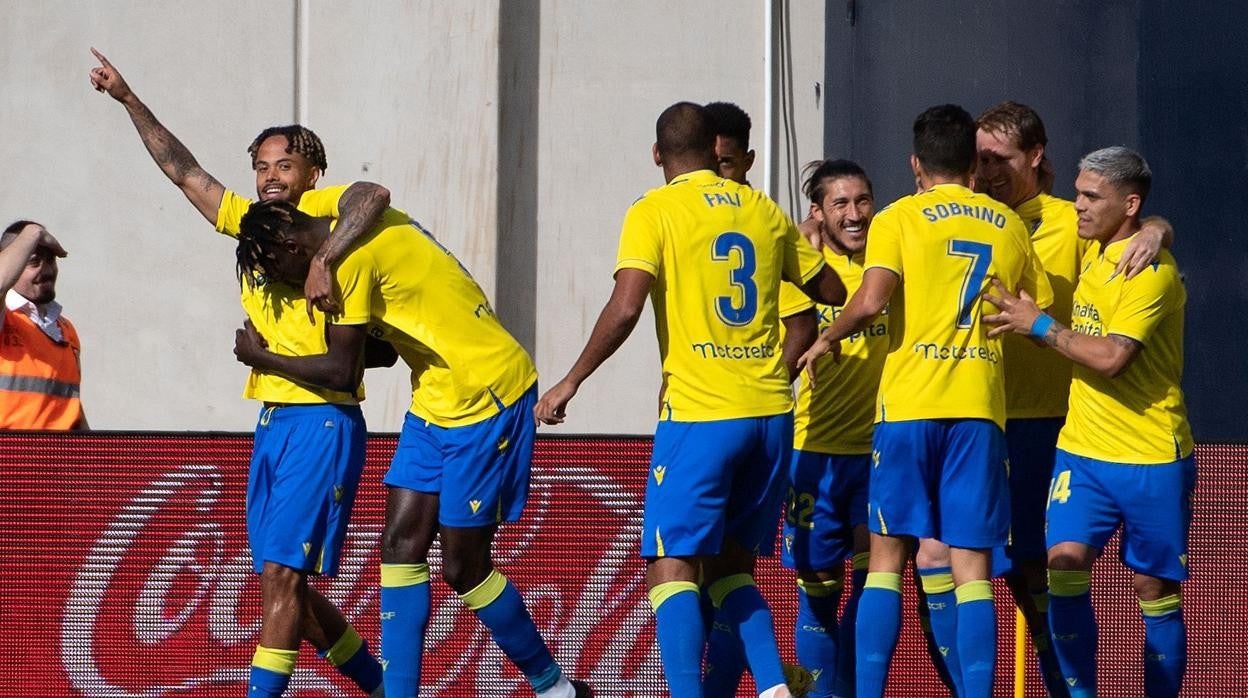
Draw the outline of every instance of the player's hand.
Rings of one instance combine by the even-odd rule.
[[[566,407],[568,403],[577,392],[577,387],[564,379],[542,395],[534,407],[534,415],[538,424],[555,425],[562,423],[566,415]]]
[[[90,70],[90,81],[94,89],[100,92],[105,92],[115,99],[123,102],[133,94],[129,86],[121,75],[105,56],[92,47],[91,51],[101,65]]]
[[[998,313],[983,315],[983,321],[994,326],[988,333],[988,337],[995,337],[1010,332],[1026,335],[1030,335],[1030,331],[1036,320],[1042,313],[1028,293],[1021,288],[1017,296],[1011,293],[998,278],[992,278],[993,291],[984,290],[983,298],[998,308]]]
[[[1144,223],[1141,228],[1130,240],[1114,270],[1114,275],[1125,274],[1126,279],[1131,279],[1155,261],[1161,248],[1165,237],[1165,228],[1155,222],[1150,221]]]
[[[41,225],[36,223],[29,223],[22,229],[21,234],[33,235],[37,237],[36,248],[45,248],[50,251],[57,257],[63,258],[67,256],[67,252],[57,239]]]
[[[309,267],[304,289],[309,320],[315,325],[314,308],[320,310],[327,315],[335,315],[341,313],[341,307],[334,295],[332,275],[327,265],[318,257],[313,257]]]
[[[808,216],[805,220],[798,224],[798,231],[810,244],[815,250],[821,250],[823,246],[822,229],[821,223],[812,216]]]
[[[808,350],[799,357],[797,364],[799,372],[804,370],[809,383],[812,388],[816,385],[816,364],[818,359],[827,354],[832,353],[834,363],[839,363],[841,349],[839,340],[835,342],[831,341],[821,334]]]
[[[236,340],[234,354],[239,362],[249,366],[254,366],[259,355],[267,350],[268,345],[266,340],[259,333],[251,322],[248,320],[244,322],[243,328],[236,331]]]

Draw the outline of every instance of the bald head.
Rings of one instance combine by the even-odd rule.
[[[692,159],[714,161],[715,133],[711,121],[704,108],[700,105],[688,102],[677,102],[663,111],[656,122],[656,143],[659,154],[665,160],[677,160]]]

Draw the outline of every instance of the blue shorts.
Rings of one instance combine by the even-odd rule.
[[[1012,419],[1006,422],[1005,436],[1009,459],[1009,481],[1011,516],[1010,541],[1005,547],[994,550],[994,574],[1003,574],[1015,571],[1015,563],[1026,560],[1045,562],[1047,548],[1045,540],[1045,513],[1055,457],[1057,437],[1065,421],[1063,417]]]
[[[247,529],[255,573],[261,573],[267,560],[304,572],[334,575],[364,463],[366,430],[364,418],[358,406],[319,404],[262,408],[256,429],[247,488]]]
[[[641,555],[646,558],[712,555],[719,553],[725,537],[760,555],[772,555],[786,478],[787,459],[792,449],[793,413],[772,416],[701,422],[660,421],[657,427],[645,497],[642,532]]]
[[[1075,455],[1059,449],[1050,492],[1047,529],[1048,547],[1064,542],[1081,543],[1100,550],[1104,547],[1117,529],[1122,526],[1120,554],[1123,563],[1136,572],[1167,580],[1182,581],[1188,578],[1187,543],[1192,511],[1192,499],[1196,482],[1196,464],[1193,456],[1160,465],[1135,465],[1107,462]]]
[[[839,569],[840,565],[853,554],[853,528],[866,523],[868,486],[871,458],[870,454],[854,455],[834,455],[794,449],[789,471],[790,486],[783,527],[782,562],[786,567],[812,571]]]
[[[519,520],[526,503],[536,428],[533,416],[537,393],[536,383],[519,400],[488,419],[467,426],[445,427],[431,424],[409,412],[406,416],[398,445],[389,470],[383,481],[387,485],[439,496],[439,523],[444,526],[471,528],[496,525],[501,522]]]
[[[876,423],[873,437],[873,459],[869,488],[868,524],[872,532],[887,535],[935,538],[953,547],[984,550],[1007,543],[1010,516],[1004,435],[994,422],[981,419],[942,419]]]

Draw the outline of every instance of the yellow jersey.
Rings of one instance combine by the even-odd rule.
[[[804,285],[825,265],[820,255],[800,236],[794,224],[769,197],[747,186],[725,179],[706,169],[680,175],[664,186],[649,191],[629,208],[623,223],[616,271],[627,268],[645,271],[655,278],[651,293],[666,391],[661,418],[679,421],[708,421],[784,414],[792,409],[792,391],[781,351],[778,300],[781,278]]]
[[[340,264],[335,274],[341,290],[343,313],[330,321],[341,325],[367,325],[372,336],[390,342],[412,371],[412,414],[441,427],[465,426],[485,420],[515,403],[537,380],[537,371],[526,350],[502,327],[483,291],[458,260],[418,223],[400,210],[389,208],[378,225]]]
[[[288,356],[306,356],[322,354],[328,352],[324,317],[319,310],[314,311],[317,321],[316,326],[309,322],[302,288],[297,289],[283,283],[272,282],[253,287],[242,283],[241,302],[247,316],[267,343],[269,352]],[[275,403],[298,404],[354,404],[365,397],[362,384],[354,395],[300,382],[278,374],[252,368],[244,389],[244,398]],[[216,224],[217,231],[235,238],[239,235],[241,220],[254,201],[226,189],[219,207]],[[349,185],[342,185],[304,192],[298,206],[301,211],[316,217],[338,216],[338,201]]]
[[[841,340],[841,355],[838,363],[828,354],[816,362],[817,385],[813,390],[803,374],[798,377],[795,417],[794,447],[800,450],[839,455],[870,454],[878,388],[888,347],[888,309],[865,329]],[[824,247],[823,256],[828,266],[838,274],[850,295],[856,292],[862,283],[864,255],[842,256]],[[809,306],[811,302],[801,290],[786,283],[781,288],[781,317],[786,317],[801,305]],[[820,332],[828,328],[844,307],[815,304]]]
[[[1060,323],[1069,324],[1074,290],[1082,263],[1093,242],[1079,237],[1077,231],[1077,215],[1072,202],[1042,193],[1015,208],[1030,233],[1033,248],[1053,290],[1053,302],[1047,312]],[[1027,337],[1012,333],[1004,338],[1006,406],[1007,418],[1047,418],[1062,417],[1066,414],[1071,376],[1071,362],[1056,352],[1037,345]]]
[[[1194,450],[1181,386],[1185,292],[1173,255],[1162,249],[1156,261],[1131,280],[1113,272],[1130,238],[1093,250],[1082,271],[1074,296],[1072,329],[1082,334],[1103,337],[1113,334],[1131,338],[1144,345],[1122,374],[1112,379],[1081,365],[1074,366],[1067,420],[1059,436],[1058,447],[1076,455],[1125,464],[1161,464],[1184,458]]]
[[[1021,219],[1007,206],[958,184],[946,182],[920,194],[904,197],[877,214],[872,223],[866,250],[865,268],[884,268],[897,274],[900,282],[890,302],[889,345],[877,401],[877,421],[958,418],[990,419],[1003,428],[1005,419],[1004,372],[1001,339],[987,337],[988,328],[981,317],[996,310],[980,298],[994,276],[1010,289],[1024,288],[1042,308],[1052,304],[1052,293]]]

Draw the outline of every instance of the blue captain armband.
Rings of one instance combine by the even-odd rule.
[[[1054,318],[1042,312],[1034,321],[1029,331],[1029,336],[1038,339],[1043,339],[1046,333],[1055,322]]]

